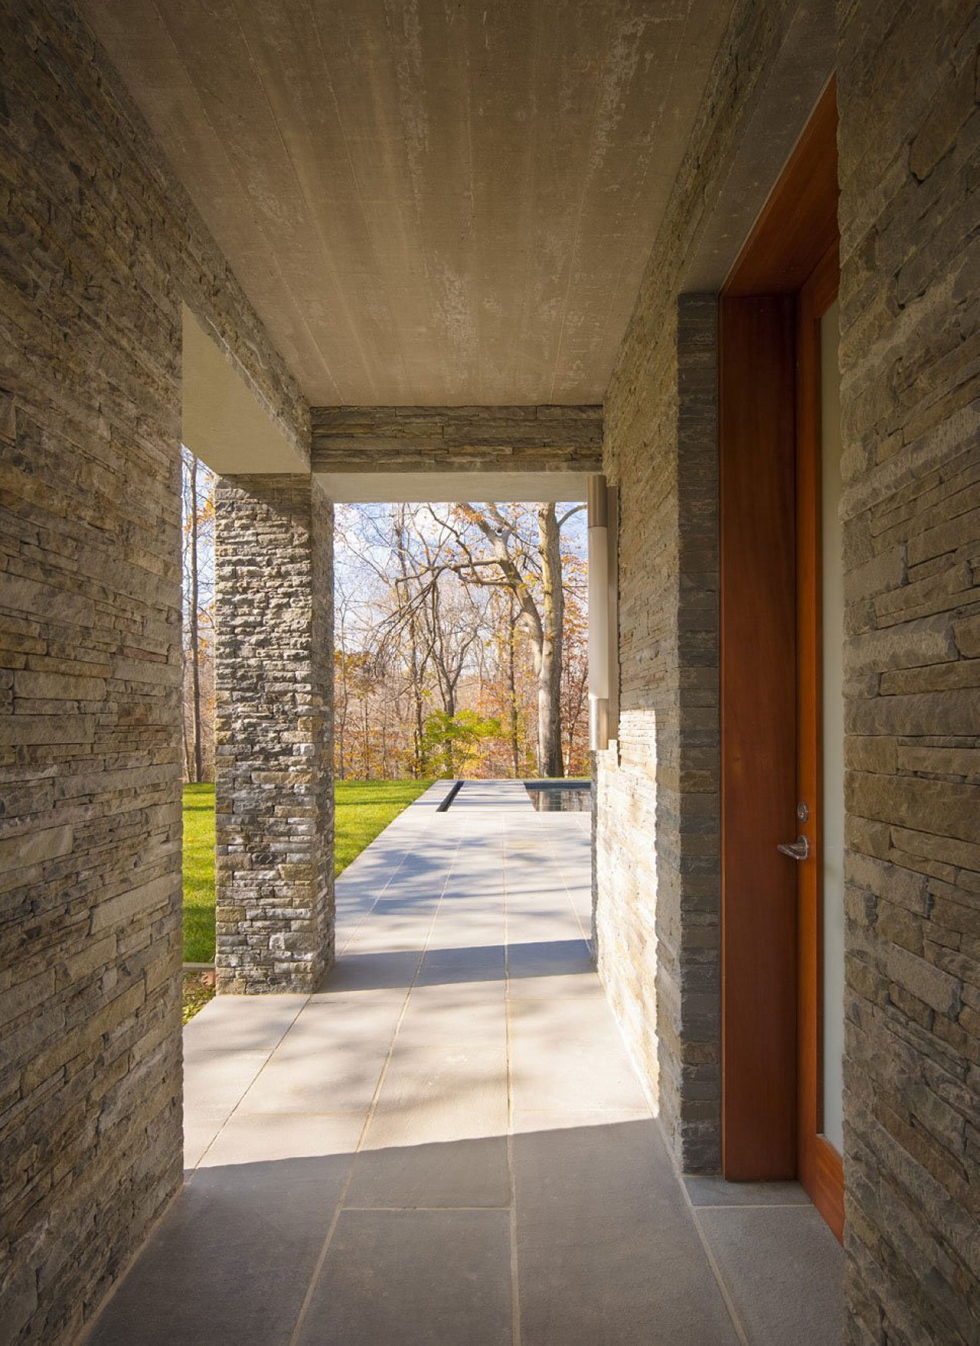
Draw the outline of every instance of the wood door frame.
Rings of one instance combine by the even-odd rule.
[[[839,246],[833,243],[799,291],[797,306],[797,425],[796,429],[797,661],[799,671],[797,735],[797,798],[808,801],[811,816],[798,825],[810,844],[812,861],[798,867],[798,1129],[799,1179],[839,1239],[844,1231],[842,1158],[823,1135],[822,1094],[823,1067],[821,1005],[823,981],[822,942],[823,774],[822,654],[821,359],[820,320],[836,299],[839,286]]]
[[[812,1025],[798,1009],[801,988],[813,973],[813,950],[800,959],[814,929],[812,910],[798,914],[796,866],[774,849],[797,836],[797,643],[810,641],[812,633],[797,626],[797,424],[803,422],[801,399],[814,394],[798,385],[798,294],[820,260],[837,252],[836,89],[830,82],[723,288],[720,307],[720,537],[722,981],[722,1155],[724,1176],[734,1180],[788,1179],[799,1175],[800,1129],[809,1125],[812,1103],[797,1094],[800,1066],[817,1068],[812,1053]]]

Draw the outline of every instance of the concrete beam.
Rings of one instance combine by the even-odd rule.
[[[305,444],[294,442],[239,370],[235,367],[185,304],[182,316],[182,442],[219,475],[303,473],[309,470]]]
[[[455,470],[443,472],[351,472],[317,473],[314,478],[326,496],[335,503],[449,503],[463,501],[530,502],[585,500],[589,473],[549,472],[500,472]]]

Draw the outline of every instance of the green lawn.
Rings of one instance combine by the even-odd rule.
[[[190,962],[211,962],[214,957],[215,933],[214,848],[215,842],[214,785],[185,785],[183,797],[183,908],[184,960]]]
[[[184,788],[183,815],[184,960],[188,962],[212,962],[214,957],[214,785],[189,785]],[[402,780],[398,781],[344,781],[335,783],[336,821],[335,873],[339,874],[401,811],[428,787],[429,781]]]

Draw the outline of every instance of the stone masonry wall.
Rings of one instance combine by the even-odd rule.
[[[674,333],[676,393],[666,392],[676,457],[652,460],[643,481],[648,530],[641,583],[629,556],[629,533],[621,530],[620,618],[622,682],[618,766],[612,753],[600,754],[597,860],[602,897],[595,907],[600,973],[686,1169],[717,1169],[720,1101],[719,1015],[717,587],[717,303],[714,296],[683,296],[677,304]],[[627,527],[641,523],[629,508],[639,482],[625,478]]]
[[[845,1121],[849,1342],[957,1346],[980,1340],[980,1246],[976,1222],[980,1152],[980,750],[980,364],[980,269],[976,193],[980,154],[980,119],[976,110],[980,14],[969,0],[884,5],[857,0],[841,5],[839,94],[842,261],[841,304],[845,493],[843,504],[847,615],[847,951]]]
[[[218,612],[216,658],[217,977],[219,991],[238,993],[312,991],[333,959],[332,634],[332,506],[308,475],[221,477],[216,498],[216,595]]]
[[[720,1163],[719,984],[719,844],[717,650],[717,466],[715,300],[683,293],[684,277],[724,193],[758,90],[782,45],[794,7],[745,0],[735,6],[645,277],[605,400],[605,472],[620,489],[620,713],[618,753],[599,754],[596,933],[600,972],[652,1093],[678,1160],[686,1170],[716,1171]]]
[[[250,374],[264,401],[299,443],[305,431],[303,402],[235,282],[90,37],[68,5],[30,0],[0,2],[0,805],[0,1150],[0,1341],[54,1345],[73,1337],[180,1182],[180,662],[179,477],[181,300],[187,301]]]
[[[856,1343],[964,1343],[978,1338],[976,1211],[978,1046],[977,895],[980,890],[980,792],[976,764],[980,716],[977,560],[980,542],[976,204],[978,15],[972,2],[845,0],[838,6],[842,264],[841,303],[847,595],[847,1026],[845,1100],[849,1340]],[[779,47],[780,6],[738,3],[606,399],[606,471],[620,486],[621,716],[619,754],[599,758],[598,933],[601,972],[659,1100],[665,1125],[684,1167],[711,1167],[716,1094],[708,1041],[716,988],[712,741],[710,460],[685,455],[685,409],[692,409],[689,445],[713,435],[707,401],[698,413],[685,373],[683,277],[717,201],[754,86]],[[683,688],[690,677],[702,704],[687,718]],[[684,866],[701,862],[704,888],[688,887]],[[685,510],[685,487],[705,492]],[[698,1047],[697,1072],[689,1068],[688,1048]]]
[[[314,472],[497,470],[596,472],[601,471],[602,439],[602,406],[541,406],[513,407],[319,407],[312,410],[312,463]]]

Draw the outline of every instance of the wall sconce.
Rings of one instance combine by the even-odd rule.
[[[606,751],[617,731],[617,700],[612,685],[612,670],[617,664],[615,611],[616,607],[615,559],[612,550],[615,546],[614,507],[613,494],[602,475],[591,475],[587,483],[588,529],[588,648],[590,747],[592,751]]]

